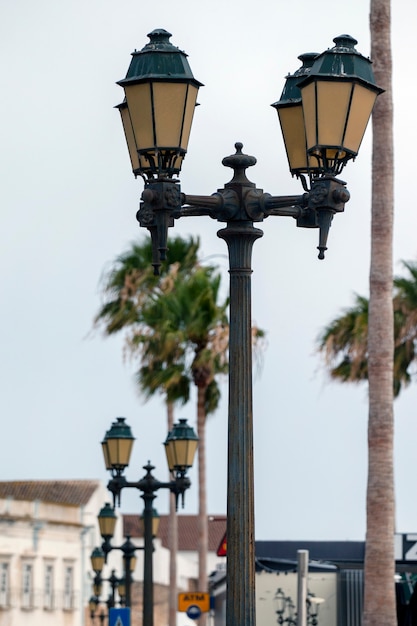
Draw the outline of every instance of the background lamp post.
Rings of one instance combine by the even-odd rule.
[[[229,253],[230,291],[228,471],[227,526],[228,552],[226,620],[228,626],[250,626],[255,623],[254,513],[253,466],[251,302],[251,265],[252,245],[264,233],[253,225],[272,215],[294,217],[298,227],[319,229],[319,258],[323,260],[329,230],[334,214],[343,211],[349,195],[344,182],[337,178],[347,161],[356,156],[376,97],[382,90],[375,85],[370,61],[355,50],[356,40],[346,34],[336,38],[334,47],[319,55],[302,55],[303,67],[288,78],[281,100],[274,104],[280,118],[291,172],[302,179],[304,194],[293,196],[274,196],[259,189],[246,177],[246,169],[256,164],[256,159],[242,152],[243,144],[235,143],[236,153],[223,159],[222,163],[234,171],[231,181],[210,196],[183,194],[177,177],[186,151],[186,142],[172,140],[178,136],[179,120],[183,120],[188,135],[192,115],[185,94],[191,88],[194,103],[199,83],[193,77],[183,52],[169,43],[170,33],[161,29],[149,33],[150,43],[134,54],[126,78],[118,83],[124,88],[132,134],[136,140],[138,168],[134,172],[145,179],[137,220],[151,232],[154,270],[158,275],[160,265],[166,254],[168,229],[179,217],[207,215],[227,225],[217,233],[227,244]],[[153,96],[155,88],[160,87],[159,80],[165,95],[160,99]],[[177,85],[181,84],[181,97],[172,96]],[[171,123],[172,145],[165,137]],[[130,88],[136,88],[138,97],[132,97]]]
[[[140,548],[134,546],[129,537],[120,548],[123,552],[126,565],[126,605],[130,607],[130,571],[135,549],[144,549],[143,602],[143,626],[153,626],[153,537],[156,533],[159,517],[153,507],[153,502],[159,489],[168,489],[175,494],[177,505],[180,496],[183,507],[185,491],[192,485],[187,475],[188,468],[192,467],[199,439],[184,418],[175,424],[164,442],[169,468],[173,479],[168,482],[160,482],[152,474],[153,467],[149,462],[142,468],[147,471],[143,478],[135,482],[128,482],[124,475],[124,470],[129,464],[134,438],[130,428],[125,422],[125,418],[118,417],[106,433],[102,443],[102,447],[106,468],[111,471],[112,477],[107,486],[108,490],[113,494],[113,505],[120,505],[121,493],[125,488],[133,488],[139,490],[144,501],[144,508],[142,516],[144,532],[144,546]],[[112,548],[109,534],[113,518],[109,510],[114,511],[107,503],[99,515],[100,528],[104,541],[102,548],[105,554]]]
[[[93,585],[94,597],[99,598],[101,594],[103,582],[109,582],[111,587],[111,594],[107,603],[109,608],[115,605],[115,591],[117,587],[120,598],[120,603],[126,606],[130,606],[131,602],[130,589],[131,591],[132,574],[135,570],[136,564],[135,550],[141,550],[142,548],[136,546],[130,541],[130,537],[126,537],[125,542],[120,546],[113,546],[111,543],[111,536],[107,534],[103,536],[104,542],[101,548],[95,548],[91,554],[90,558],[92,567],[95,573]],[[113,550],[121,550],[123,554],[123,566],[124,576],[120,578],[117,577],[113,569],[110,578],[103,578],[102,573],[104,565],[107,560],[107,554]]]
[[[274,597],[275,607],[276,605],[277,623],[280,625],[286,624],[295,626],[300,623],[300,617],[298,616],[294,602],[290,596],[286,596],[283,590],[279,588]],[[307,626],[318,626],[318,621],[319,607],[325,600],[324,598],[318,597],[314,594],[309,592],[306,599],[306,622]]]

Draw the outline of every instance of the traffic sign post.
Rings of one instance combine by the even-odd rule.
[[[130,607],[124,607],[122,608],[110,608],[109,613],[109,626],[130,626],[131,623],[130,618]]]

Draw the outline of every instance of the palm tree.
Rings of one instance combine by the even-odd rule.
[[[392,93],[391,24],[391,0],[371,0],[370,7],[371,56],[374,61],[375,82],[383,87],[386,92],[378,99],[373,113],[371,247],[368,352],[369,403],[368,434],[367,524],[364,575],[365,580],[363,626],[393,626],[397,623],[394,580],[395,570],[394,538],[395,524],[394,472],[393,467],[394,428],[393,421],[393,370],[394,334],[392,296],[392,280],[393,208],[394,204],[393,187],[393,114]]]
[[[393,464],[393,409],[394,379],[398,394],[401,387],[397,367],[394,368],[394,321],[392,291],[393,283],[392,266],[393,214],[393,137],[392,70],[390,29],[391,25],[390,0],[370,0],[371,56],[374,62],[375,81],[386,90],[378,100],[373,111],[371,246],[370,291],[367,315],[367,333],[365,332],[366,304],[363,300],[358,300],[356,314],[348,311],[343,324],[334,329],[341,340],[345,330],[351,329],[356,334],[338,367],[333,368],[333,374],[344,380],[353,380],[358,377],[368,378],[369,388],[367,513],[366,546],[364,572],[365,588],[364,597],[363,626],[395,626],[397,622],[394,582],[395,567],[394,544],[394,518],[395,514]],[[407,354],[403,353],[397,364],[402,362],[402,368],[407,363]]]
[[[355,301],[352,307],[347,309],[327,326],[321,333],[318,340],[318,349],[323,355],[331,378],[343,382],[360,382],[368,380],[368,322],[369,300],[363,296],[355,295]],[[417,331],[417,262],[403,262],[401,262],[407,273],[405,276],[396,276],[393,281],[393,294],[392,298],[394,334],[393,389],[394,398],[412,381],[412,368],[416,361]]]

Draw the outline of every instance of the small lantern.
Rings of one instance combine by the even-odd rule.
[[[307,76],[311,68],[318,53],[304,53],[297,58],[302,62],[302,66],[293,74],[287,76],[285,85],[280,100],[271,105],[277,110],[291,174],[294,175],[309,174],[318,169],[318,165],[317,160],[307,154],[305,127],[302,105],[301,93],[298,84],[301,80]]]
[[[113,537],[116,523],[117,517],[113,509],[109,503],[106,503],[104,507],[100,511],[98,518],[99,525],[100,531],[101,536],[105,539],[109,539]]]
[[[99,602],[97,597],[95,596],[91,596],[89,600],[89,605],[90,617],[94,618],[95,613]]]
[[[160,518],[159,514],[155,508],[152,508],[152,536],[153,538],[157,537],[159,528]],[[143,537],[144,535],[144,513],[143,513],[140,518],[141,532]]]
[[[298,84],[301,93],[306,135],[308,154],[317,160],[317,165],[326,173],[332,175],[339,174],[348,160],[356,157],[374,105],[377,97],[383,90],[375,85],[371,61],[359,53],[355,48],[357,41],[349,35],[341,35],[333,40],[336,45],[318,56],[306,78]]]
[[[124,88],[131,126],[124,125],[134,173],[139,173],[149,178],[158,177],[171,177],[179,173],[187,148],[198,91],[201,83],[194,78],[188,63],[186,54],[169,42],[171,34],[163,29],[157,29],[148,34],[150,41],[143,49],[132,53],[132,60],[125,78],[117,83]],[[139,166],[135,172],[137,163],[131,152],[132,145],[136,145]],[[121,109],[122,121],[126,110]]]
[[[102,570],[104,566],[105,561],[105,557],[104,553],[102,549],[98,547],[96,547],[91,554],[90,558],[92,567],[95,573],[100,573]]]
[[[129,463],[134,440],[130,427],[125,422],[125,418],[119,417],[112,425],[109,431],[107,431],[102,444],[103,453],[106,469],[123,470]]]
[[[286,598],[285,594],[281,588],[279,588],[276,593],[274,597],[275,604],[276,606],[276,613],[281,616],[282,616],[285,610],[286,604]]]
[[[120,578],[118,584],[118,592],[120,597],[122,601],[123,602],[126,595],[126,580],[124,576]]]
[[[172,472],[178,471],[185,472],[187,468],[192,467],[198,443],[198,438],[192,427],[189,426],[186,419],[180,419],[179,423],[175,424],[172,430],[168,435],[164,443],[169,470]]]

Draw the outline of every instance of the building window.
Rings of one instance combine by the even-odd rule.
[[[32,563],[23,563],[22,578],[22,608],[29,609],[33,607],[33,567]]]
[[[64,610],[70,610],[74,608],[74,598],[73,600],[74,592],[73,584],[74,580],[74,569],[72,565],[66,565],[64,573]]]
[[[44,608],[50,610],[54,608],[54,569],[52,564],[45,564],[44,577]]]
[[[9,563],[5,562],[1,562],[0,565],[0,607],[7,607],[9,603]]]

